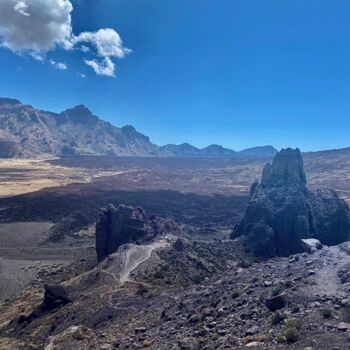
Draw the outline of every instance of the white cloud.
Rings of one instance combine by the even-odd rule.
[[[91,59],[84,59],[85,63],[93,69],[97,75],[101,75],[113,77],[115,76],[115,65],[110,57],[123,58],[132,51],[131,50],[123,46],[123,42],[118,33],[114,30],[109,28],[104,28],[106,29],[101,29],[96,32],[83,32],[78,35],[72,38],[72,43],[75,45],[81,43],[87,43],[95,47],[98,55],[101,57],[101,60]],[[84,45],[79,48],[81,49],[87,47]]]
[[[84,45],[82,45],[79,49],[81,50],[79,51],[85,52],[89,52],[90,50],[90,48]]]
[[[68,66],[64,63],[60,62],[57,62],[51,59],[50,61],[49,61],[51,65],[55,67],[56,69],[63,70],[67,70]]]
[[[118,33],[114,30],[109,28],[104,28],[106,29],[101,29],[96,32],[83,32],[78,35],[72,39],[72,43],[77,43],[84,42],[89,43],[95,46],[100,57],[111,57],[124,58],[126,54],[130,53],[131,50],[123,47],[123,43]]]
[[[31,15],[27,12],[28,8],[28,5],[23,1],[17,1],[17,2],[14,7],[15,11],[16,11],[22,15],[25,16],[29,16]]]
[[[115,65],[109,57],[105,57],[102,61],[95,60],[85,60],[85,63],[93,69],[97,75],[101,75],[113,77],[115,76]]]
[[[35,60],[44,61],[46,53],[56,48],[61,48],[65,50],[71,50],[76,49],[89,54],[91,58],[85,58],[84,62],[92,68],[98,75],[115,76],[115,64],[111,58],[123,58],[132,51],[124,47],[122,40],[119,35],[114,29],[108,28],[101,29],[95,32],[83,32],[78,35],[74,35],[72,28],[71,12],[73,11],[73,6],[71,0],[0,0],[0,45],[9,49],[18,54],[30,54]],[[63,63],[56,62],[52,64],[55,68],[62,69],[67,69],[67,66]]]
[[[80,75],[81,78],[86,78],[86,74],[82,73]]]
[[[71,19],[71,12],[73,7],[70,1],[62,0],[24,0],[20,1],[14,0],[0,0],[0,29],[1,45],[4,46],[17,53],[32,52],[43,55],[46,52],[54,48],[58,45],[68,48],[70,44],[69,40],[72,34]]]

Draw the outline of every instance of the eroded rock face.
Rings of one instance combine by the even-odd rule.
[[[149,241],[162,234],[172,233],[175,234],[178,228],[174,221],[159,218],[153,215],[151,217],[147,217],[143,209],[124,205],[119,205],[117,209],[112,205],[110,205],[106,208],[101,210],[100,216],[97,222],[96,229],[96,250],[98,263],[106,257],[117,250],[122,244],[131,243],[141,243]]]
[[[263,171],[262,179],[260,184],[254,183],[251,189],[251,199],[245,214],[240,223],[232,234],[231,239],[242,235],[246,244],[254,254],[262,257],[285,256],[302,251],[301,239],[314,238],[327,245],[334,245],[345,241],[349,238],[350,228],[350,217],[348,205],[339,198],[335,191],[327,189],[319,189],[311,192],[306,186],[306,178],[303,168],[303,162],[300,151],[296,149],[286,149],[278,153],[275,157],[272,164],[267,164]]]

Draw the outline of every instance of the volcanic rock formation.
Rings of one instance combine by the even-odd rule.
[[[96,226],[96,250],[98,263],[106,257],[117,250],[122,244],[129,243],[135,243],[137,244],[149,241],[160,235],[171,233],[175,234],[179,230],[174,221],[159,218],[154,215],[147,217],[143,209],[139,207],[137,209],[130,206],[120,205],[116,208],[110,204],[107,208],[102,209]]]
[[[281,150],[275,157],[272,164],[268,163],[263,170],[261,183],[255,182],[251,188],[251,198],[245,214],[240,223],[231,234],[231,239],[243,235],[243,241],[255,255],[264,257],[281,256],[286,256],[302,251],[301,238],[315,238],[327,245],[335,245],[348,240],[350,231],[350,215],[348,205],[339,198],[335,191],[327,189],[319,189],[312,191],[307,189],[302,157],[299,149],[288,149]]]

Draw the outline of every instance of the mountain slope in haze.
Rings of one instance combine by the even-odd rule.
[[[171,154],[151,143],[148,137],[136,131],[132,126],[116,127],[92,114],[88,108],[82,105],[67,110],[59,114],[40,110],[24,104],[17,100],[5,98],[0,98],[0,157],[30,157],[40,155],[66,155],[85,154],[131,156],[166,156]]]
[[[26,105],[15,99],[5,98],[0,98],[0,158],[51,156],[97,155],[134,156],[145,157],[149,156],[190,157],[222,157],[255,158],[273,157],[278,151],[271,146],[257,147],[238,152],[218,145],[213,145],[200,149],[187,143],[179,145],[168,145],[160,147],[150,142],[148,137],[140,133],[133,127],[129,125],[120,128],[98,118],[85,105],[79,105],[60,113],[55,113],[36,109],[30,105]]]
[[[225,148],[219,145],[211,145],[201,149],[186,143],[178,145],[170,144],[161,147],[162,150],[169,152],[179,157],[225,157],[248,158],[258,158],[273,157],[278,151],[272,146],[267,146],[255,147],[240,151],[235,151],[231,149]]]

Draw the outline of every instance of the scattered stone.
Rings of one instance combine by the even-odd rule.
[[[308,277],[316,274],[317,273],[313,270],[307,270],[306,273],[307,278]]]
[[[340,322],[339,324],[338,322],[337,329],[341,331],[346,331],[350,330],[350,324],[345,322]]]
[[[264,343],[256,341],[252,341],[254,342],[251,342],[245,345],[245,347],[251,348],[253,347],[257,347],[261,345],[264,345]]]

